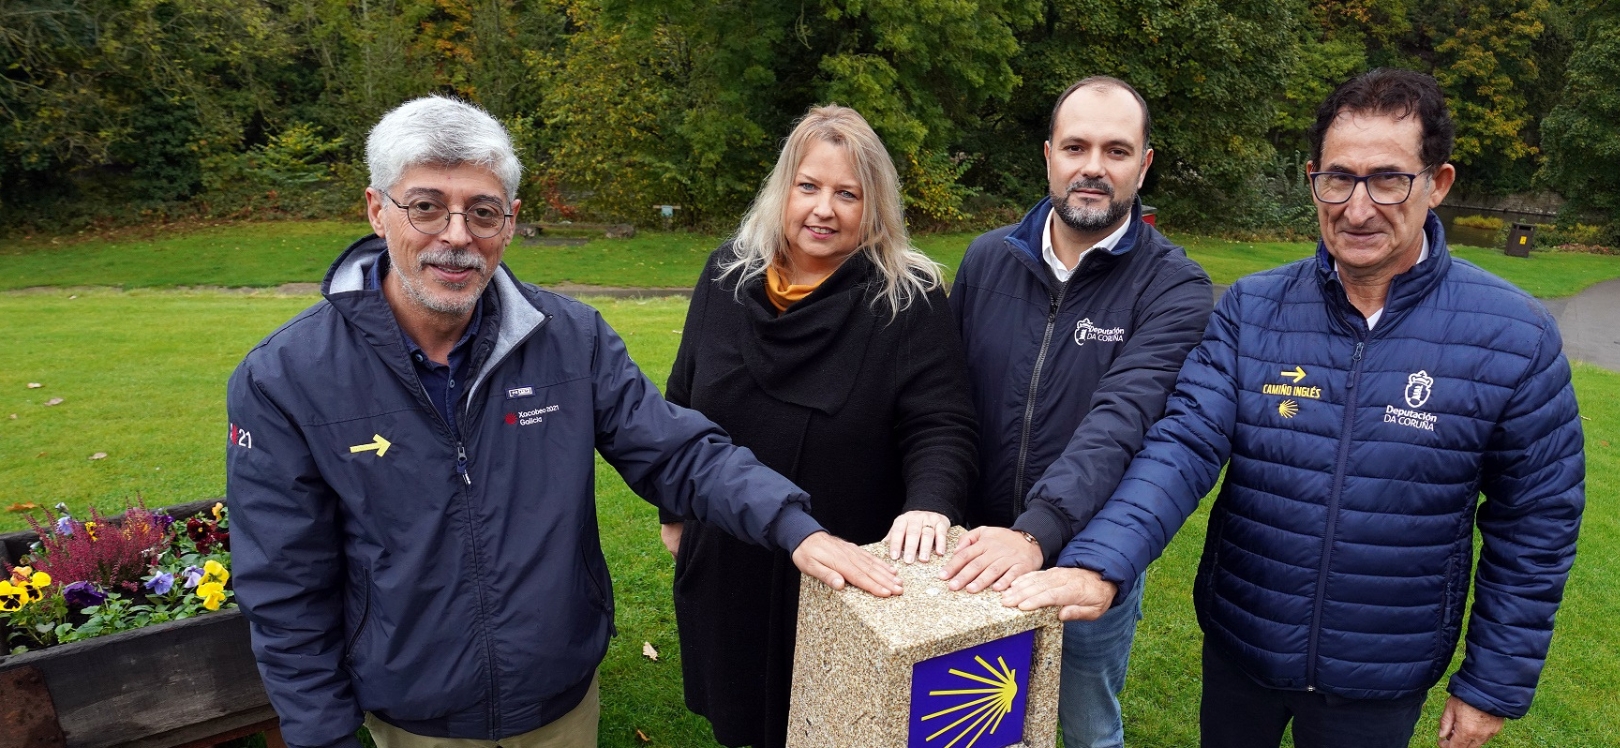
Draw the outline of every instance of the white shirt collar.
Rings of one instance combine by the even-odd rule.
[[[1052,237],[1057,218],[1055,209],[1049,209],[1042,235],[1042,257],[1046,264],[1052,271],[1060,283],[1067,283],[1075,270],[1079,268],[1088,254],[1095,250],[1112,251],[1122,239],[1130,225],[1132,218],[1128,218],[1112,233],[1091,247],[1083,251],[1077,259],[1074,268],[1065,267],[1055,254]]]
[[[1414,264],[1415,267],[1428,259],[1430,252],[1430,244],[1425,230],[1423,237],[1423,242],[1418,260]],[[1372,330],[1381,318],[1384,309],[1381,307],[1366,318],[1368,329]],[[1338,264],[1335,260],[1335,272],[1338,273]]]

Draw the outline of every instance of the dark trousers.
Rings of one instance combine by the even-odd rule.
[[[1321,693],[1272,689],[1258,683],[1206,642],[1203,651],[1203,685],[1200,715],[1202,748],[1277,748],[1289,722],[1293,721],[1293,735],[1295,748],[1406,748],[1409,744],[1425,700],[1425,694],[1396,700],[1373,700],[1351,699]]]

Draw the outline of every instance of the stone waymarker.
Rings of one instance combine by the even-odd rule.
[[[929,563],[897,564],[905,594],[883,600],[850,587],[836,592],[808,577],[802,583],[787,746],[793,748],[1048,748],[1055,744],[1062,633],[1055,608],[1028,612],[1002,606],[999,592],[953,592],[936,577],[945,561],[937,557]],[[863,548],[887,560],[887,546],[876,542]],[[951,528],[949,545],[953,550],[962,528]]]

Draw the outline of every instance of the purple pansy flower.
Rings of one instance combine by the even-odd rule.
[[[68,516],[59,517],[55,522],[55,528],[56,534],[65,537],[69,537],[73,536],[72,518]]]
[[[152,592],[159,595],[168,595],[174,586],[175,578],[172,573],[158,571],[145,580],[145,587]]]
[[[193,589],[200,583],[204,575],[203,569],[196,566],[189,566],[181,572],[185,580],[184,587],[188,589]]]
[[[80,581],[68,585],[63,588],[63,598],[69,604],[81,608],[99,605],[106,601],[107,595],[90,582],[86,581]]]

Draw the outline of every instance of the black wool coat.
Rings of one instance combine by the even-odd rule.
[[[811,513],[832,534],[861,545],[883,539],[896,516],[913,509],[938,512],[958,523],[977,470],[975,427],[962,346],[944,293],[937,288],[891,319],[888,308],[871,304],[881,278],[864,254],[853,255],[812,293],[779,316],[767,298],[762,279],[750,280],[738,295],[736,273],[721,279],[717,264],[733,255],[729,243],[712,254],[695,288],[677,358],[667,386],[667,399],[702,412],[770,467],[787,476],[811,495]],[[726,745],[781,746],[785,742],[800,578],[787,552],[770,550],[735,539],[717,527],[686,518],[675,569],[674,592],[688,708],[710,720],[718,741]],[[665,513],[664,523],[683,519]]]

